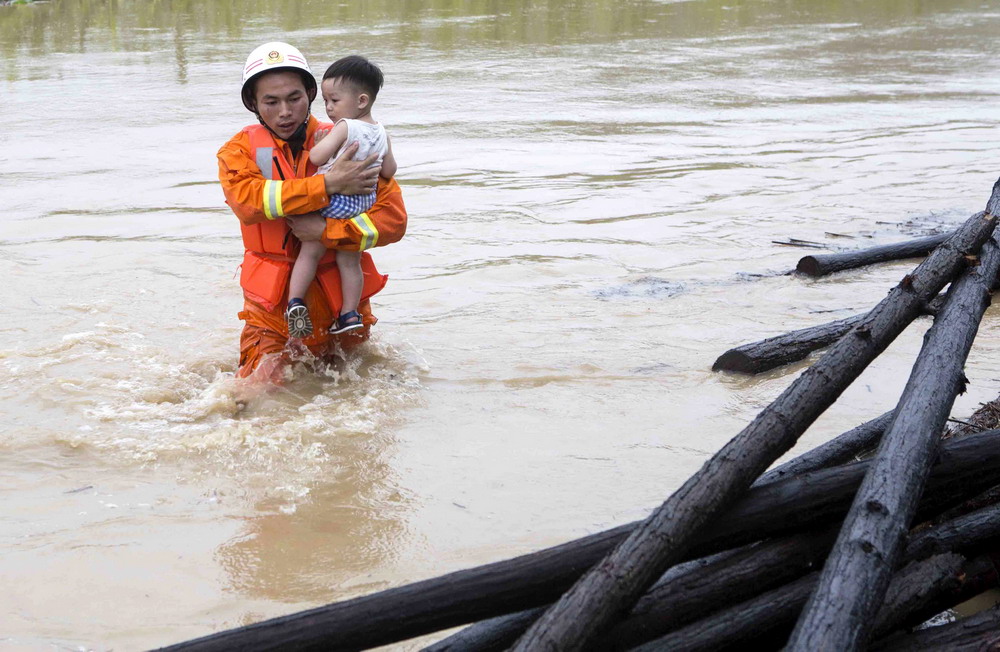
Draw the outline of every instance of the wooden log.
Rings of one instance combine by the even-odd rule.
[[[990,555],[980,555],[968,560],[957,575],[948,578],[939,585],[936,593],[928,593],[921,604],[915,604],[913,609],[900,618],[893,627],[880,627],[876,631],[888,633],[893,631],[908,630],[925,622],[931,618],[989,590],[996,589],[998,585],[998,573]],[[876,634],[875,638],[879,638],[883,640],[887,637]]]
[[[304,650],[348,650],[378,646],[487,618],[547,604],[556,598],[640,523],[634,522],[561,545],[508,560],[461,571],[183,642],[166,649],[176,650],[272,649],[286,644]],[[704,532],[693,548],[702,556],[746,543],[842,518],[867,468],[868,460],[798,475],[749,490],[741,502]],[[931,514],[1000,482],[1000,429],[945,442],[937,465],[933,469],[924,503]]]
[[[944,234],[924,237],[896,243],[857,250],[830,254],[823,254],[806,256],[800,259],[796,267],[797,272],[815,277],[819,277],[839,271],[861,267],[877,263],[922,256],[926,255],[938,246],[948,240],[956,232],[952,231]]]
[[[903,554],[904,561],[918,559],[949,550],[961,549],[968,551],[973,544],[980,542],[995,546],[1000,539],[1000,504],[994,503],[967,514],[963,514],[940,524],[920,531],[911,535]],[[1000,495],[995,495],[993,499],[1000,500]]]
[[[838,320],[789,332],[784,334],[732,348],[723,353],[712,365],[712,371],[731,371],[752,374],[759,373],[806,358],[809,353],[831,345],[864,320],[865,313]]]
[[[717,555],[701,564],[699,560],[677,566],[668,571],[638,603],[629,616],[594,644],[594,648],[604,650],[624,650],[721,609],[788,582],[814,569],[825,557],[836,535],[835,526],[816,532],[808,532],[744,547],[730,554]],[[426,648],[424,652],[483,652],[505,650],[545,611],[542,607],[480,622]]]
[[[879,642],[871,647],[872,652],[922,652],[926,650],[975,651],[995,650],[1000,648],[1000,604],[989,609],[949,624],[928,628],[906,635],[890,638]]]
[[[804,359],[812,352],[829,346],[856,326],[866,315],[860,314],[814,326],[808,327],[730,349],[721,355],[712,366],[712,371],[729,371],[753,374],[761,373],[777,367]],[[935,316],[943,304],[944,294],[939,294],[922,308],[921,314]]]
[[[877,456],[857,494],[834,547],[824,567],[818,585],[789,640],[788,649],[801,651],[821,649],[854,650],[866,645],[871,625],[870,615],[882,599],[903,544],[907,528],[913,517],[954,399],[965,388],[964,364],[990,299],[991,288],[1000,266],[1000,248],[992,239],[983,245],[979,265],[966,271],[949,289],[947,300],[928,333],[895,413],[895,418],[883,438]]]
[[[698,532],[740,498],[747,488],[776,458],[793,446],[800,435],[916,316],[931,298],[964,267],[966,256],[979,250],[996,226],[992,208],[1000,213],[1000,180],[994,186],[988,211],[971,217],[953,238],[938,247],[847,335],[839,340],[820,360],[801,375],[747,427],[704,464],[702,468],[658,508],[611,553],[584,576],[511,648],[520,651],[539,649],[582,649],[629,611],[651,584],[670,566],[680,561],[690,548]]]
[[[679,628],[708,614],[747,599],[796,577],[825,555],[829,548],[828,533],[798,534],[739,550],[735,554],[713,559],[703,564],[693,562],[676,567],[666,574],[639,602],[631,614],[595,643],[594,649],[628,649]],[[968,556],[996,546],[1000,538],[1000,504],[994,504],[911,534],[901,563],[907,564],[941,554],[958,551]],[[544,612],[543,607],[477,623],[426,648],[427,652],[487,652],[504,650]],[[927,595],[926,610],[905,595],[887,600],[887,604],[909,604],[904,613],[919,622],[997,583],[995,572],[978,560],[977,565],[966,568],[962,580],[935,586],[935,595],[921,590],[918,595]],[[902,621],[886,616],[877,636]],[[790,620],[784,632],[785,637],[793,624]],[[898,586],[914,586],[908,582]]]
[[[769,649],[779,647],[790,631],[798,614],[817,584],[819,573],[814,572],[779,588],[767,592],[654,640],[633,648],[637,652],[649,652],[665,650],[682,650],[686,652],[723,650],[736,648]],[[874,620],[880,630],[890,631],[911,612],[922,607],[942,591],[954,588],[965,568],[966,560],[962,555],[946,553],[909,564],[894,578],[885,603],[878,611]]]
[[[893,411],[889,411],[856,427],[793,459],[763,474],[753,485],[757,486],[809,471],[845,463],[855,459],[859,454],[875,448],[892,419]]]

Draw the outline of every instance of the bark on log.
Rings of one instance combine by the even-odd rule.
[[[880,604],[899,555],[955,397],[965,389],[964,364],[990,299],[991,288],[1000,266],[1000,247],[991,239],[982,248],[979,265],[966,271],[949,289],[948,298],[927,335],[895,413],[895,418],[884,436],[876,458],[858,492],[835,545],[821,573],[820,581],[789,640],[788,649],[801,651],[821,649],[854,650],[866,645],[872,623],[867,616]]]
[[[932,617],[952,608],[988,590],[998,588],[998,575],[994,564],[988,555],[981,555],[971,559],[963,565],[960,573],[940,585],[937,592],[928,594],[922,605],[917,605],[892,628],[886,628],[879,630],[887,632],[911,629],[925,622]]]
[[[578,581],[512,648],[521,652],[532,649],[581,649],[630,610],[649,586],[670,566],[683,559],[699,530],[729,507],[776,458],[793,446],[800,435],[919,313],[923,307],[965,264],[964,256],[979,250],[996,225],[991,211],[973,215],[955,236],[939,247],[880,302],[852,332],[838,341],[822,358],[797,379],[747,427],[704,464],[702,468],[621,543],[615,550]],[[996,182],[988,208],[1000,211],[1000,181]]]
[[[864,313],[850,317],[793,331],[769,338],[735,347],[722,354],[713,364],[712,371],[731,371],[752,374],[761,373],[777,367],[804,359],[812,352],[830,345],[848,332],[864,318]],[[939,294],[922,308],[921,314],[935,316],[943,304],[944,294]]]
[[[960,549],[969,551],[972,544],[981,542],[994,545],[1000,540],[1000,504],[992,504],[967,514],[964,514],[935,526],[910,535],[902,560],[907,561],[922,558],[945,551]],[[1000,501],[1000,496],[994,497]]]
[[[640,523],[634,522],[561,545],[512,559],[450,574],[179,643],[167,649],[184,650],[277,649],[286,644],[305,650],[352,650],[378,646],[551,602]],[[869,463],[864,461],[804,474],[749,490],[744,499],[697,540],[694,546],[700,555],[842,518]],[[1000,429],[945,442],[937,465],[933,469],[925,502],[929,515],[1000,483]]]
[[[756,374],[806,358],[809,353],[833,344],[861,322],[867,315],[861,314],[830,322],[789,332],[784,334],[732,348],[722,354],[712,365],[712,371],[732,371],[752,374]]]
[[[673,568],[643,597],[630,615],[595,644],[596,649],[626,649],[676,629],[709,613],[729,606],[796,577],[818,558],[824,558],[830,545],[823,534],[803,534],[767,542],[703,564],[689,563]],[[906,564],[944,553],[959,551],[968,557],[995,546],[1000,539],[1000,504],[991,504],[973,513],[962,515],[952,520],[911,533],[901,563]],[[505,649],[544,612],[544,607],[479,622],[425,649],[429,652],[491,652]],[[921,612],[916,605],[911,608],[917,623],[969,597],[969,592],[979,592],[996,583],[991,566],[987,569],[969,569],[961,587],[962,592],[944,596]]]
[[[799,260],[795,271],[814,277],[819,277],[839,271],[861,267],[877,263],[922,256],[927,254],[954,235],[953,231],[944,234],[919,238],[903,242],[852,251],[805,256]]]
[[[809,471],[845,463],[855,459],[859,454],[875,448],[892,419],[893,411],[889,411],[844,433],[825,443],[763,474],[753,485],[758,486],[784,478],[800,474]]]
[[[819,573],[814,572],[786,585],[758,596],[635,648],[637,652],[649,652],[665,650],[706,651],[723,650],[739,647],[743,649],[765,649],[779,647],[790,631],[796,618],[818,581]],[[967,560],[959,554],[946,553],[906,565],[894,579],[885,604],[878,612],[874,620],[880,630],[890,631],[911,612],[924,606],[939,593],[956,587]]]
[[[946,649],[952,652],[964,651],[973,652],[981,652],[1000,648],[1000,604],[992,608],[949,624],[925,629],[906,635],[894,637],[880,641],[871,647],[872,652],[919,652],[936,649]]]
[[[829,527],[824,530],[795,535],[746,547],[725,555],[718,555],[703,564],[692,562],[671,568],[637,604],[629,616],[595,643],[595,649],[610,650],[628,649],[707,615],[722,608],[749,598],[793,580],[817,567],[825,557],[836,535],[837,527]],[[425,648],[425,652],[486,652],[504,650],[518,638],[544,611],[543,607],[480,622]]]

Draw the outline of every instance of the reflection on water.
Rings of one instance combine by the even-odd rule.
[[[146,648],[528,550],[644,515],[783,389],[801,365],[751,378],[712,374],[710,364],[732,345],[862,311],[877,302],[911,265],[906,262],[809,281],[785,275],[802,252],[772,243],[796,237],[832,248],[880,243],[949,227],[983,206],[997,172],[1000,13],[972,1],[694,0],[410,1],[400,2],[59,0],[0,8],[0,150],[5,154],[0,225],[0,412],[6,416],[0,442],[2,580],[17,591],[0,602],[2,644]],[[240,406],[236,382],[239,234],[215,181],[217,147],[252,119],[237,98],[242,58],[258,43],[276,37],[296,43],[318,70],[346,51],[367,53],[387,71],[375,112],[391,132],[411,221],[406,239],[374,254],[391,283],[373,302],[379,321],[374,342],[330,369],[296,368],[284,386]],[[924,325],[902,336],[802,440],[808,447],[892,407]],[[954,411],[960,416],[994,394],[1000,371],[996,317],[990,314],[969,360],[970,391]]]

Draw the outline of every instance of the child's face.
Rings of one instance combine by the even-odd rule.
[[[335,122],[341,119],[354,119],[363,114],[368,105],[368,95],[357,90],[352,84],[341,79],[337,78],[322,80],[321,89],[327,114],[330,119]]]

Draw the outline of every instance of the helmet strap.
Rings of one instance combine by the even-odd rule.
[[[283,139],[265,122],[257,111],[255,111],[259,121],[275,138],[286,141],[291,149],[293,157],[297,158],[304,146],[309,118],[308,113],[305,120],[288,139]]]

